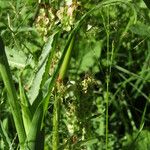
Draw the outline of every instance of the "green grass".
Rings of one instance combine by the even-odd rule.
[[[72,5],[67,5],[66,1],[36,1],[11,0],[7,2],[0,1],[0,31],[2,39],[0,41],[0,112],[1,116],[0,125],[0,149],[4,149],[59,150],[93,150],[97,149],[104,150],[127,149],[144,150],[149,149],[149,104],[150,100],[149,93],[149,85],[150,79],[149,70],[150,66],[149,61],[150,57],[149,24],[149,5],[147,0],[129,1],[118,0],[94,1],[90,0],[74,1]]]

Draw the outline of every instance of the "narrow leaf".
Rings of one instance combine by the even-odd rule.
[[[65,76],[69,63],[71,57],[71,53],[72,51],[75,38],[75,37],[74,35],[70,42],[70,44],[67,51],[62,64],[60,70],[59,75],[58,79],[59,77],[59,80],[63,80]]]
[[[148,0],[143,0],[148,8],[150,9],[150,1]]]
[[[22,84],[21,78],[20,76],[19,83],[20,99],[21,103],[22,116],[25,130],[26,134],[27,135],[29,131],[30,126],[32,118],[32,116],[30,110],[31,107],[28,99],[25,92]]]
[[[11,141],[7,133],[7,132],[4,127],[2,122],[0,120],[0,132],[5,143],[6,146],[5,149],[6,147],[11,149],[12,148],[11,143]]]
[[[9,102],[13,117],[15,124],[16,129],[19,137],[19,141],[21,145],[21,149],[23,149],[23,144],[25,140],[26,136],[25,132],[22,118],[20,108],[18,101],[18,99],[16,93],[18,92],[16,92],[14,84],[12,80],[12,76],[8,62],[5,51],[4,44],[0,36],[0,72],[4,83],[7,91],[8,98],[8,102]]]

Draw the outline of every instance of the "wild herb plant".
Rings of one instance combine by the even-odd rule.
[[[0,107],[5,111],[13,115],[9,117],[2,111],[3,117],[1,120],[0,132],[1,138],[1,149],[11,149],[15,148],[22,149],[51,149],[55,150],[60,149],[92,149],[118,149],[132,147],[136,149],[137,144],[140,148],[141,143],[140,138],[144,137],[146,148],[149,134],[145,134],[144,125],[148,117],[147,109],[149,101],[148,92],[144,92],[148,85],[149,81],[149,51],[149,33],[149,29],[143,18],[148,17],[147,13],[142,13],[146,16],[138,15],[138,6],[128,1],[116,0],[89,2],[83,0],[82,2],[73,1],[73,5],[63,5],[67,1],[59,2],[54,2],[39,1],[39,3],[28,1],[24,3],[21,1],[17,1],[14,6],[13,1],[5,5],[1,2],[2,6],[9,11],[2,11],[7,20],[1,16],[3,23],[0,24],[2,31],[1,35],[5,41],[0,40],[0,68],[1,76],[3,81],[1,85],[1,103]],[[143,97],[146,102],[142,108],[136,108],[136,101]],[[31,16],[28,8],[35,9],[36,5],[36,12]],[[15,124],[11,126],[13,133],[9,131],[11,117]],[[146,47],[147,44],[148,49],[143,53],[141,49]],[[128,134],[133,130],[133,136]],[[19,48],[23,52],[16,52]],[[140,113],[139,117],[133,113]],[[9,105],[10,111],[6,110]],[[144,2],[149,6],[146,0]],[[137,14],[140,19],[138,21]],[[16,129],[17,135],[15,134]]]

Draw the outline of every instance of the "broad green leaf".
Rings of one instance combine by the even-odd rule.
[[[146,37],[150,37],[150,27],[149,26],[142,23],[138,23],[130,27],[130,30],[134,33],[138,35]]]
[[[102,46],[102,41],[98,41],[94,43],[94,46],[90,47],[90,45],[85,46],[84,48],[88,49],[87,53],[83,56],[80,66],[79,71],[79,73],[88,71],[89,69],[95,67],[94,65],[97,64],[98,66],[97,59],[98,58],[99,58]],[[81,51],[83,51],[82,48]]]
[[[22,51],[20,51],[13,49],[9,49],[7,46],[6,51],[6,53],[8,60],[10,66],[13,67],[20,68],[24,68],[28,63],[27,62],[27,58],[26,54]]]
[[[43,49],[41,56],[40,56],[38,64],[37,69],[34,80],[33,81],[31,88],[29,92],[30,105],[31,103],[32,105],[34,101],[37,97],[39,93],[40,88],[42,80],[42,78],[45,72],[47,60],[48,60],[48,56],[50,55],[52,47],[54,37],[56,33],[55,33],[51,35],[48,39]]]

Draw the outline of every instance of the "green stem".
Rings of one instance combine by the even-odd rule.
[[[15,124],[15,125],[18,135],[21,149],[24,150],[24,144],[26,137],[26,135],[21,114],[20,107],[18,101],[17,94],[15,93],[17,93],[14,86],[12,79],[12,77],[8,62],[5,51],[3,42],[0,36],[0,72],[4,83],[6,88],[8,97],[8,101],[10,105],[11,110]]]
[[[106,140],[106,150],[108,149],[108,143],[109,145],[108,140],[108,136],[109,132],[108,127],[109,119],[108,121],[109,117],[108,119],[109,115],[108,117],[109,113],[108,115],[109,107],[109,83],[111,70],[109,65],[110,55],[109,57],[110,50],[109,52],[110,46],[110,36],[109,21],[109,12],[110,14],[109,10],[109,6],[108,5],[107,12],[107,16],[106,25],[104,22],[104,26],[106,31],[107,41],[107,65],[108,69],[107,67],[106,80],[106,138],[105,136]]]
[[[54,100],[54,104],[53,117],[53,134],[52,141],[53,145],[52,143],[53,150],[58,150],[59,146],[59,119],[60,105],[60,100],[59,93],[57,96],[57,93]]]
[[[58,127],[59,123],[59,117],[60,113],[59,115],[60,109],[60,97],[59,93],[57,93],[56,94],[54,102],[53,120],[53,137],[52,141],[53,145],[53,150],[58,150],[59,146],[59,125]],[[71,58],[71,53],[73,48],[73,44],[74,42],[75,36],[73,36],[68,47],[67,51],[63,60],[63,62],[60,69],[58,79],[59,81],[63,81],[64,78],[67,71],[68,65],[69,67],[69,62]],[[58,89],[55,90],[58,92],[59,89],[61,85],[59,84],[62,84],[58,82],[57,85],[58,85]]]

